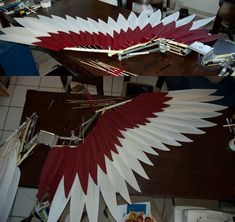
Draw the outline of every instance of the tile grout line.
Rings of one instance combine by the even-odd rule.
[[[113,78],[115,77],[112,77],[111,88],[111,96],[113,92]]]
[[[0,140],[1,142],[2,139],[5,127],[7,118],[9,113],[9,110],[11,106],[10,106],[12,101],[13,95],[15,91],[16,84],[18,79],[18,77],[16,77],[16,81],[14,87],[11,98],[10,99],[9,106],[6,107],[8,107],[6,115],[3,126],[3,128]]]
[[[42,78],[39,74],[40,80],[39,78],[38,91],[39,91]]]

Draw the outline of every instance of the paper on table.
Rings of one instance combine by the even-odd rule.
[[[123,222],[126,220],[124,219],[127,214],[127,209],[128,205],[126,204],[122,205],[118,205],[117,213],[118,215],[117,222]],[[151,207],[150,202],[141,202],[137,203],[133,203],[136,204],[145,204],[146,206],[146,215],[150,216],[151,214]]]

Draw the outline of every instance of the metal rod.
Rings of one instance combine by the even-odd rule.
[[[124,104],[129,102],[132,101],[131,98],[130,100],[126,100],[119,103],[117,103],[113,105],[111,105],[107,107],[105,107],[101,109],[94,111],[97,113],[98,113],[111,109]]]
[[[99,113],[98,112],[94,112],[96,113],[92,116],[93,117],[89,119],[89,121],[83,129],[79,134],[78,136],[78,140],[81,140],[79,139],[83,138],[83,136],[90,127],[92,123],[96,120],[99,115]]]
[[[137,53],[139,52],[133,53],[131,53],[124,56],[119,56],[119,61],[123,61],[122,60],[130,58],[141,55],[147,55],[153,53],[161,51],[160,50],[160,48],[155,48],[157,49],[154,49],[146,51],[141,52]]]
[[[152,47],[156,45],[159,45],[159,41],[156,42],[155,42],[142,46],[141,46],[128,50],[123,51],[125,52],[118,54],[121,56],[126,54],[130,54],[130,53],[134,52],[148,48]]]

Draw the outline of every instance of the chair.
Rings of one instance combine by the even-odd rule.
[[[132,10],[132,4],[133,2],[141,4],[151,4],[152,6],[162,10],[163,8],[163,0],[127,0],[126,7],[128,10]]]
[[[217,13],[215,21],[211,32],[214,34],[216,34],[221,33],[219,32],[225,33],[228,35],[229,39],[233,41],[233,35],[235,32],[235,2],[233,1],[223,1]]]

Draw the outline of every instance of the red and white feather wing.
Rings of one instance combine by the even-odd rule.
[[[173,91],[166,93],[161,93],[143,94],[122,105],[117,108],[108,110],[99,117],[95,126],[87,135],[84,142],[75,148],[66,147],[62,148],[52,148],[45,163],[40,180],[38,197],[40,198],[48,189],[52,199],[52,202],[48,222],[57,221],[70,199],[70,221],[80,221],[84,207],[87,210],[89,221],[93,222],[97,222],[99,206],[99,195],[100,191],[107,206],[114,218],[117,218],[117,212],[116,193],[119,193],[129,203],[130,199],[126,183],[127,183],[136,190],[141,192],[133,171],[147,179],[149,179],[143,168],[141,162],[149,165],[153,165],[146,154],[158,155],[157,150],[169,151],[168,145],[181,146],[181,142],[192,142],[192,140],[183,134],[201,134],[205,132],[199,128],[211,127],[217,125],[204,119],[214,117],[220,115],[219,111],[226,107],[208,103],[221,98],[221,97],[211,95],[215,90],[200,90],[191,90]]]
[[[186,45],[190,45],[196,41],[205,42],[211,41],[217,39],[217,35],[211,35],[208,30],[200,28],[202,27],[214,19],[215,18],[208,18],[196,21],[192,21],[196,16],[192,15],[178,21],[179,15],[179,11],[162,19],[160,9],[149,17],[144,11],[138,16],[132,12],[130,14],[127,18],[120,14],[116,21],[110,17],[108,17],[107,22],[99,19],[96,21],[90,18],[84,19],[77,17],[75,18],[68,16],[64,18],[52,15],[52,17],[48,17],[40,15],[36,18],[27,17],[21,18],[15,18],[17,22],[24,27],[11,27],[0,29],[6,34],[0,35],[0,40],[10,41],[30,45],[34,45],[52,50],[59,50],[64,49],[84,51],[90,50],[93,47],[98,52],[103,52],[107,53],[114,52],[118,53],[132,46],[147,42],[152,39],[156,39],[160,38],[172,40],[179,43],[183,43]]]

